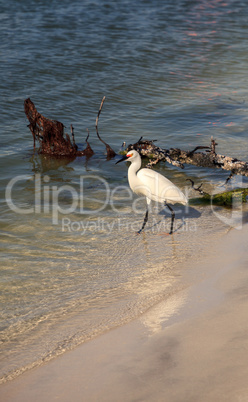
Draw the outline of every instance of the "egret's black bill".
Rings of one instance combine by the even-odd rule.
[[[115,163],[117,164],[123,161],[128,159],[128,157],[126,155],[124,156],[118,161]]]

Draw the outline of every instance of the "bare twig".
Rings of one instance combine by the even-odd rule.
[[[210,195],[202,190],[202,185],[204,184],[200,184],[200,186],[196,187],[194,185],[194,181],[190,179],[186,179],[186,180],[191,182],[192,188],[196,191],[197,191],[202,195]]]
[[[71,127],[71,134],[73,142],[74,147],[75,145],[75,141],[74,132],[74,128],[72,124],[71,123],[70,129]]]
[[[89,130],[90,129],[86,128],[87,133],[87,137],[86,137],[85,141],[88,145],[88,140],[89,136],[90,132],[89,134]]]
[[[198,146],[196,147],[191,151],[188,153],[188,156],[191,157],[197,150],[202,149],[208,149],[211,147],[207,146]]]
[[[106,147],[107,155],[107,159],[109,159],[113,158],[116,154],[114,150],[100,137],[98,130],[98,123],[100,115],[102,110],[103,104],[105,100],[105,96],[104,96],[101,103],[96,120],[96,132],[99,139]]]
[[[231,172],[229,176],[227,178],[224,184],[225,185],[231,180],[233,176],[233,172]]]
[[[215,141],[213,137],[211,137],[211,152],[212,154],[216,154],[215,149],[216,146],[218,145]]]
[[[98,137],[100,141],[104,143],[106,145],[105,141],[101,139],[101,138],[98,131],[98,123],[99,119],[102,109],[104,102],[106,98],[105,96],[104,96],[101,102],[100,106],[96,119],[96,132]]]
[[[89,135],[89,131],[87,127],[86,132],[87,130],[87,136],[85,141],[87,145],[85,151],[84,149],[85,154],[87,157],[91,157],[94,153],[94,152],[91,147],[88,141]]]

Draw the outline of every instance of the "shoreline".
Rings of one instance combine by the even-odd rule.
[[[248,305],[248,281],[246,249],[247,225],[240,231],[232,230],[214,246],[191,287],[152,307],[139,318],[127,324],[109,331],[39,367],[29,371],[11,381],[0,386],[0,398],[6,402],[13,401],[35,400],[39,402],[48,401],[82,401],[128,401],[132,400],[153,401],[183,401],[188,400],[207,401],[212,400],[241,402],[248,399],[247,373],[248,343],[247,339],[248,327],[246,316]]]

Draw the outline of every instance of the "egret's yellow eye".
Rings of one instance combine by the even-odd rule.
[[[133,155],[133,153],[129,153],[128,152],[127,157],[132,157]]]

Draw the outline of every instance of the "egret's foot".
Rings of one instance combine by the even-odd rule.
[[[176,233],[177,232],[168,232],[170,233],[166,232],[162,232],[164,233],[158,233],[158,235],[163,236],[169,236]]]
[[[138,235],[142,234],[140,233],[145,233],[143,229],[141,229],[135,233]]]
[[[169,233],[165,233],[167,232],[163,233],[158,233],[159,236],[168,236],[171,234]]]

